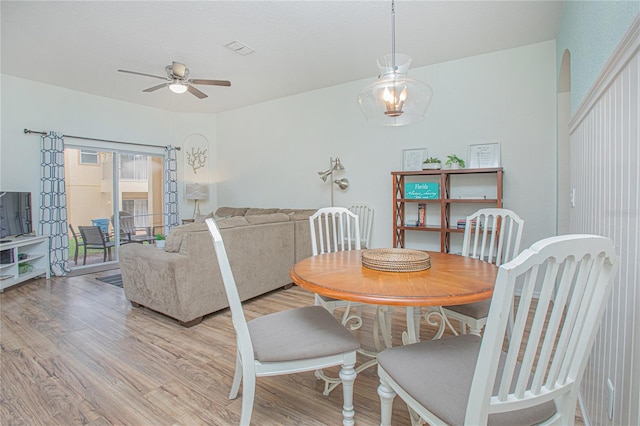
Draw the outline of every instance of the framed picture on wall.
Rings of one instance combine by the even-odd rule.
[[[427,148],[416,148],[412,149],[403,149],[403,154],[402,171],[418,171],[422,170],[422,165],[423,161],[427,158]]]
[[[469,153],[468,157],[469,161],[469,168],[493,168],[500,167],[500,145],[499,141],[494,143],[476,144],[469,145]]]

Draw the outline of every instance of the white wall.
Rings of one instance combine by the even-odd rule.
[[[500,141],[505,172],[504,205],[516,211],[526,220],[523,248],[541,238],[555,234],[556,190],[556,120],[555,43],[551,41],[411,70],[409,75],[432,85],[434,96],[425,121],[410,126],[394,128],[372,126],[365,123],[356,101],[357,93],[376,77],[251,106],[217,115],[180,114],[144,107],[2,75],[2,127],[0,188],[39,192],[39,144],[37,136],[24,136],[23,129],[60,131],[67,134],[162,145],[172,143],[181,147],[190,134],[202,134],[208,139],[211,165],[206,171],[208,179],[217,184],[210,186],[212,197],[200,206],[203,214],[220,206],[290,207],[311,208],[329,205],[330,185],[321,181],[315,172],[329,168],[329,157],[339,156],[347,169],[336,177],[348,177],[352,186],[345,192],[335,191],[336,205],[347,205],[355,201],[367,201],[376,209],[371,246],[388,246],[392,244],[391,216],[392,182],[390,172],[401,169],[402,149],[428,147],[429,155],[444,158],[453,152],[466,159],[469,144]],[[180,217],[191,217],[194,206],[183,201]],[[179,158],[179,176],[182,183],[185,165],[182,151]]]
[[[500,141],[505,172],[504,205],[518,212],[526,221],[523,248],[546,236],[556,235],[556,122],[555,42],[551,41],[410,70],[410,76],[432,85],[434,96],[424,121],[414,125],[396,128],[376,127],[365,123],[356,101],[357,93],[374,79],[353,82],[218,114],[218,164],[216,171],[219,205],[269,207],[319,207],[329,205],[330,186],[319,179],[316,172],[327,169],[330,157],[338,156],[347,169],[336,177],[348,177],[352,186],[345,192],[335,191],[335,204],[347,206],[353,201],[366,201],[375,207],[372,247],[392,245],[392,180],[389,172],[401,169],[402,149],[427,147],[429,156],[444,158],[453,152],[466,159],[469,144]]]
[[[569,124],[571,159],[570,186],[575,189],[575,207],[570,209],[570,231],[576,233],[588,233],[606,236],[612,239],[619,257],[619,269],[595,345],[587,365],[581,389],[585,423],[597,425],[640,425],[640,325],[640,293],[638,289],[638,262],[640,258],[640,173],[638,167],[640,161],[640,14],[596,80]]]
[[[40,168],[39,135],[25,135],[22,130],[26,128],[37,131],[57,131],[70,135],[164,146],[170,144],[181,146],[188,135],[198,133],[205,135],[210,145],[209,150],[215,153],[215,116],[207,114],[178,114],[153,108],[149,108],[5,75],[1,75],[1,91],[2,95],[0,157],[0,189],[28,191],[38,195],[40,189],[39,184]],[[192,217],[193,206],[181,200],[180,217]],[[181,182],[184,169],[183,152],[178,152],[178,173]],[[216,205],[215,192],[211,199],[202,208],[211,209]],[[39,198],[34,196],[34,211],[39,211]],[[90,143],[68,138],[67,143],[77,144]],[[205,174],[210,178],[212,172],[208,169]],[[124,149],[144,149],[132,146]]]

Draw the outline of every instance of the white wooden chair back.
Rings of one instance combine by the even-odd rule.
[[[510,262],[500,267],[472,383],[469,402],[466,414],[465,424],[486,424],[488,414],[523,409],[554,399],[557,412],[547,423],[572,424],[580,381],[607,303],[618,262],[613,243],[609,238],[592,235],[564,235],[540,240]],[[508,311],[514,305],[517,286],[522,290],[515,310],[515,320],[512,332],[507,336]],[[531,326],[524,345],[525,325],[528,320]],[[494,384],[500,387],[495,392]]]
[[[358,216],[343,207],[327,207],[320,209],[309,218],[311,235],[312,253],[315,256],[319,254],[351,250],[361,250],[360,228]]]
[[[516,213],[508,209],[494,208],[488,208],[479,210],[466,218],[462,252],[463,256],[471,257],[492,263],[498,266],[509,261],[518,255],[521,241],[524,222]]]
[[[243,311],[242,304],[225,248],[219,229],[213,219],[207,219],[206,224],[212,236],[215,251],[232,316],[232,320],[236,333],[238,353],[242,361],[243,368],[247,368],[252,369],[255,361],[253,348],[245,316]]]
[[[357,203],[350,206],[348,210],[358,216],[361,245],[362,246],[367,248],[371,248],[370,243],[373,222],[374,210],[369,204],[365,203]]]
[[[357,375],[355,370],[356,352],[360,347],[360,342],[325,310],[316,306],[303,307],[266,315],[253,319],[249,325],[244,315],[242,304],[221,235],[214,219],[208,218],[206,223],[212,238],[220,272],[231,311],[237,340],[236,368],[229,396],[231,400],[236,398],[241,384],[243,388],[240,425],[250,425],[256,386],[256,377],[282,375],[315,370],[326,367],[341,365],[339,376],[343,389],[343,425],[354,425],[353,391],[354,381]],[[291,342],[292,336],[297,336],[296,342]]]

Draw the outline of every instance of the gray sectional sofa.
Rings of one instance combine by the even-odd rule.
[[[212,215],[196,218],[195,222],[173,228],[167,237],[164,251],[152,245],[128,244],[121,247],[119,259],[125,295],[134,307],[143,306],[178,320],[182,325],[191,326],[200,322],[203,316],[228,307],[226,296],[216,260],[211,238],[204,221],[205,217],[213,216],[220,229],[241,298],[245,300],[258,296],[291,283],[289,271],[294,263],[311,255],[311,247],[308,217],[316,210],[235,208],[221,207]]]

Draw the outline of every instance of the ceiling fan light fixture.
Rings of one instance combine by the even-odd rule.
[[[192,79],[188,78],[189,74],[189,70],[185,64],[173,61],[171,65],[166,65],[165,70],[167,75],[165,77],[133,71],[119,69],[118,72],[137,75],[159,79],[166,82],[143,90],[143,92],[149,93],[167,87],[173,92],[177,94],[188,92],[200,99],[208,98],[206,94],[195,87],[194,85],[204,85],[230,87],[232,82],[225,80],[199,79]]]
[[[181,94],[186,92],[187,90],[187,86],[180,82],[176,81],[172,82],[174,83],[169,84],[169,89],[173,92],[177,94]]]

